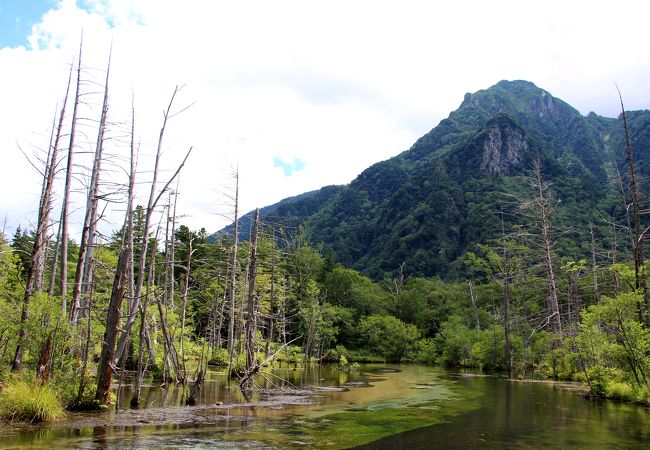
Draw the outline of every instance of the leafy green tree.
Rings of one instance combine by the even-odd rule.
[[[588,364],[591,368],[600,366],[606,368],[618,367],[623,369],[626,375],[626,380],[640,387],[650,388],[648,376],[650,375],[650,330],[638,321],[638,304],[644,300],[641,293],[622,293],[615,297],[602,297],[600,304],[592,305],[583,314],[580,334],[577,339]],[[603,336],[597,336],[599,332],[604,332]]]
[[[456,315],[452,315],[443,323],[441,332],[435,337],[435,341],[438,347],[439,358],[438,363],[448,366],[475,366],[477,362],[472,352],[473,346],[478,340],[479,331],[473,327],[469,327],[465,320],[461,317]]]
[[[12,242],[12,247],[17,257],[17,262],[20,272],[22,278],[26,278],[31,262],[31,253],[34,243],[34,238],[19,226],[14,234]]]
[[[393,316],[387,315],[372,315],[363,318],[359,323],[360,333],[364,340],[368,349],[382,356],[389,362],[400,362],[407,352],[415,350],[418,341],[420,337],[420,333],[414,325],[406,324]]]

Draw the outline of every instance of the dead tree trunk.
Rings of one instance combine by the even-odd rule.
[[[251,369],[246,371],[239,383],[240,389],[244,389],[248,386],[250,381],[252,377],[256,374],[271,361],[275,358],[275,356],[279,353],[289,345],[299,338],[298,336],[290,341],[285,343],[274,353],[265,359],[262,363],[254,365]]]
[[[138,406],[140,401],[141,389],[144,373],[146,369],[146,365],[144,362],[144,358],[147,324],[146,320],[147,308],[150,294],[153,288],[155,261],[155,247],[153,247],[151,254],[151,261],[149,269],[149,274],[146,292],[144,299],[140,306],[140,325],[138,349],[138,359],[136,373],[136,377],[133,396],[130,403],[133,406]]]
[[[31,262],[28,270],[22,307],[17,346],[12,365],[12,371],[17,371],[21,369],[24,347],[24,343],[27,333],[27,322],[29,314],[29,305],[33,293],[42,290],[42,282],[44,270],[45,248],[47,244],[47,231],[49,227],[49,220],[58,153],[58,144],[60,139],[62,124],[65,114],[65,107],[69,90],[70,81],[69,79],[65,99],[62,107],[55,138],[51,140],[43,176],[43,181],[38,214],[36,231],[31,256]]]
[[[592,267],[593,277],[594,299],[597,304],[601,297],[600,290],[598,272],[598,268],[596,254],[596,239],[592,224],[590,222],[590,239],[591,245]]]
[[[91,317],[92,297],[93,287],[93,283],[91,282],[90,293],[87,303],[86,325],[85,336],[85,344],[83,350],[81,373],[79,388],[77,396],[77,401],[80,402],[83,400],[84,392],[87,384],[86,373],[90,349],[91,333],[91,326],[92,322]],[[93,269],[91,266],[89,275],[93,280]]]
[[[276,268],[276,254],[275,231],[273,231],[271,246],[272,255],[271,256],[271,275],[270,298],[270,306],[268,323],[267,338],[265,354],[268,356],[270,353],[273,340],[276,305],[276,288],[275,284]]]
[[[58,227],[54,245],[54,251],[52,257],[48,290],[48,295],[53,296],[55,295],[56,279],[58,264],[60,250],[61,234],[61,223],[60,221]],[[65,314],[65,311],[62,312]]]
[[[244,354],[245,352],[244,348],[245,340],[245,329],[246,325],[244,316],[247,306],[247,300],[248,282],[250,274],[250,254],[249,254],[243,276],[241,282],[239,305],[237,307],[235,323],[235,341],[238,354]],[[252,229],[252,223],[251,225],[251,231]]]
[[[134,111],[132,106],[132,118],[130,156],[130,165],[128,195],[119,256],[107,312],[106,327],[102,342],[102,349],[97,370],[97,386],[95,398],[102,404],[108,404],[113,370],[113,363],[122,302],[127,291],[132,295],[133,237],[133,216],[132,212],[134,197],[136,158],[135,154]]]
[[[233,243],[230,267],[230,299],[228,337],[229,369],[228,367],[229,378],[232,371],[234,348],[234,329],[235,321],[236,299],[237,265],[238,230],[238,212],[239,190],[239,174],[237,170],[235,173],[235,188],[234,211],[233,234]]]
[[[503,311],[504,333],[504,351],[506,367],[509,376],[512,376],[511,352],[510,331],[510,321],[509,317],[510,305],[510,292],[511,278],[508,265],[507,254],[504,246],[504,265],[505,269],[503,281]]]
[[[170,264],[169,268],[170,272],[170,280],[169,291],[168,293],[169,297],[167,303],[173,307],[174,306],[175,286],[175,238],[174,239],[176,228],[176,211],[178,196],[178,181],[177,179],[176,190],[174,193],[174,198],[172,218],[171,239],[171,245]]]
[[[42,347],[37,368],[37,377],[42,384],[48,381],[50,376],[50,359],[52,348],[52,333],[49,333]]]
[[[250,267],[248,285],[248,317],[246,330],[247,370],[249,370],[256,364],[255,340],[255,336],[257,328],[257,310],[255,298],[255,288],[257,265],[257,241],[259,226],[259,208],[256,209],[253,230],[251,237]]]
[[[165,358],[169,358],[171,362],[172,367],[174,371],[174,379],[177,381],[184,379],[181,375],[181,369],[179,363],[178,356],[171,337],[168,331],[167,324],[163,310],[161,302],[160,297],[157,297],[157,304],[160,317],[160,323],[161,329],[163,336],[165,348]]]
[[[550,215],[552,207],[549,200],[548,189],[548,185],[544,183],[542,176],[541,164],[538,159],[535,164],[533,185],[536,191],[535,205],[536,209],[542,248],[545,272],[547,281],[548,293],[549,326],[551,330],[557,332],[561,332],[561,319],[560,315],[557,291],[557,283],[552,252],[554,244],[551,236]]]
[[[650,327],[650,315],[646,315],[649,304],[649,298],[645,274],[644,273],[644,249],[643,245],[644,237],[644,232],[641,226],[640,190],[635,170],[635,162],[625,110],[621,94],[619,90],[619,96],[622,113],[623,122],[626,147],[626,157],[628,164],[633,215],[634,226],[633,231],[634,240],[633,244],[634,256],[635,282],[635,289],[643,295],[643,303],[638,303],[638,309],[639,319],[646,327]]]
[[[87,200],[84,223],[81,237],[71,305],[71,322],[76,324],[79,314],[81,297],[88,294],[90,282],[90,267],[95,245],[96,226],[98,219],[99,187],[104,139],[108,110],[108,95],[111,54],[109,52],[109,59],[107,67],[102,108],[98,131],[94,160]]]
[[[476,326],[477,330],[480,330],[480,322],[477,305],[475,295],[474,297],[473,286],[471,281],[472,280],[468,281],[468,286],[473,309],[475,318]]]
[[[61,124],[57,127],[55,118],[52,125],[52,129],[43,176],[43,180],[40,200],[39,205],[39,220],[42,218],[47,222],[46,227],[46,231],[49,226],[53,185],[56,170],[58,151],[58,147],[61,131]],[[41,252],[37,255],[32,255],[31,264],[35,266],[34,273],[34,291],[41,291],[43,288],[43,281],[48,248],[48,237],[46,232],[39,236],[42,241],[39,245]],[[64,120],[65,105],[69,90],[70,80],[69,78],[64,102],[61,112],[60,121]]]
[[[102,404],[108,404],[110,387],[112,378],[113,368],[113,363],[115,352],[115,346],[119,324],[121,305],[127,290],[128,279],[127,281],[128,270],[129,254],[132,250],[128,246],[127,241],[123,239],[116,270],[109,304],[105,331],[102,343],[102,350],[97,371],[98,376],[97,387],[95,398]]]
[[[189,291],[190,274],[192,254],[194,253],[194,249],[192,248],[193,238],[189,239],[188,257],[185,269],[184,288],[182,299],[181,316],[180,351],[181,349],[181,364],[183,372],[183,377],[186,378],[185,352],[184,341],[185,329],[186,315],[187,303]]]
[[[168,106],[164,114],[163,124],[160,131],[154,166],[153,175],[148,203],[145,216],[143,235],[141,243],[141,256],[139,267],[138,277],[136,282],[134,295],[130,302],[129,314],[119,339],[117,350],[115,356],[115,362],[121,358],[125,351],[130,332],[135,322],[140,303],[144,281],[144,268],[149,240],[148,236],[151,223],[151,219],[156,206],[161,197],[166,190],[179,173],[190,154],[192,149],[190,148],[182,162],[175,172],[160,192],[156,196],[156,186],[164,133],[168,119],[172,116],[171,111],[174,99],[180,88],[176,87]]]
[[[74,150],[78,109],[80,101],[80,95],[82,54],[83,34],[80,44],[77,71],[76,91],[73,106],[72,120],[70,134],[66,171],[66,175],[62,205],[61,216],[61,244],[60,248],[61,258],[60,283],[61,307],[63,315],[66,315],[67,307],[67,281],[68,273],[67,269],[68,259],[68,227],[69,201],[71,188]]]

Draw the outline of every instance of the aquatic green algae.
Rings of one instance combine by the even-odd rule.
[[[387,380],[376,382],[369,390],[376,389],[375,395],[388,395],[386,399],[352,406],[342,409],[334,408],[324,414],[311,415],[308,411],[303,415],[289,418],[275,423],[259,424],[230,437],[241,441],[257,440],[276,448],[293,448],[297,447],[322,448],[348,448],[369,443],[385,437],[449,421],[454,416],[478,407],[477,399],[481,396],[481,392],[462,390],[455,381],[439,379],[439,374],[429,371],[413,371],[407,368],[405,372],[388,375]],[[390,397],[397,393],[399,397]]]

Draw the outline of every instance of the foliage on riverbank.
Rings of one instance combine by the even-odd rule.
[[[8,381],[2,388],[0,392],[0,417],[5,420],[14,421],[37,422],[49,422],[61,418],[64,414],[63,406],[54,389],[49,384],[41,384],[35,381],[30,382],[17,378]]]

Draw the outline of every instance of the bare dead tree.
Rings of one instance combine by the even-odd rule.
[[[21,369],[24,347],[24,342],[27,332],[26,326],[29,315],[29,306],[32,295],[36,292],[41,291],[44,272],[45,254],[45,248],[47,244],[47,233],[49,226],[52,197],[58,157],[58,147],[61,135],[62,127],[70,84],[69,78],[64,101],[61,110],[58,126],[54,126],[48,149],[48,155],[43,173],[43,180],[34,242],[31,253],[31,263],[28,270],[22,307],[17,346],[12,365],[12,371],[17,371]],[[39,367],[49,367],[47,357],[50,353],[51,342],[45,342]],[[43,368],[39,373],[42,379],[48,377]]]
[[[271,347],[273,340],[275,321],[275,316],[277,307],[276,302],[276,248],[275,231],[274,228],[271,241],[271,275],[270,298],[270,304],[268,322],[267,337],[265,354],[268,356],[271,351]]]
[[[83,40],[83,33],[82,33],[77,64],[77,71],[76,90],[73,105],[73,109],[68,151],[65,182],[61,213],[61,241],[60,252],[61,256],[60,283],[61,307],[63,315],[66,315],[67,307],[67,281],[68,273],[67,269],[68,259],[68,226],[69,206],[72,177],[73,161],[75,144],[77,117],[80,100],[81,72]]]
[[[174,306],[175,289],[175,252],[176,248],[175,244],[176,220],[177,207],[178,197],[178,191],[179,181],[177,178],[176,189],[173,195],[174,195],[173,210],[171,218],[171,223],[172,225],[170,238],[171,240],[171,250],[169,263],[170,279],[169,290],[168,295],[167,304]]]
[[[401,295],[405,282],[404,267],[405,269],[405,262],[402,262],[399,267],[398,276],[393,279],[393,285],[391,289],[397,296]]]
[[[259,226],[259,207],[255,212],[253,231],[251,235],[250,266],[248,282],[248,297],[247,312],[248,314],[246,328],[246,348],[247,356],[246,369],[250,371],[256,362],[255,337],[257,329],[257,310],[255,296],[255,288],[257,268],[257,242]]]
[[[476,329],[480,331],[480,322],[477,305],[476,299],[474,294],[473,289],[472,281],[470,279],[468,282],[468,286],[470,295],[470,299],[471,301],[476,323]]]
[[[83,348],[82,361],[80,380],[77,398],[78,403],[82,401],[87,383],[86,373],[88,362],[91,337],[91,328],[92,322],[91,318],[92,296],[94,289],[94,265],[92,260],[89,269],[89,274],[91,281],[87,306],[87,308],[85,338],[85,343]]]
[[[174,260],[175,256],[175,241],[174,237],[175,233],[176,209],[178,186],[178,179],[175,193],[169,191],[168,202],[165,207],[166,213],[165,242],[164,276],[163,291],[163,297],[167,305],[174,306],[174,272],[175,264]],[[174,206],[172,215],[170,213],[172,202],[172,196],[174,196],[173,206]],[[171,225],[171,233],[170,230],[170,223]]]
[[[235,188],[234,211],[233,234],[233,243],[230,267],[230,301],[229,316],[228,339],[229,367],[228,368],[229,378],[232,371],[234,348],[234,329],[235,321],[236,299],[237,263],[238,231],[238,213],[239,191],[239,173],[237,169],[235,173]]]
[[[508,246],[506,239],[504,216],[502,210],[501,214],[502,242],[502,254],[503,282],[502,286],[503,292],[503,300],[502,304],[503,314],[504,338],[504,354],[508,376],[512,376],[511,350],[510,329],[510,320],[511,288],[512,280],[514,273],[514,267],[510,260],[511,256],[508,251]],[[478,312],[476,312],[477,322],[478,327]]]
[[[536,196],[534,202],[541,241],[543,260],[547,283],[547,287],[549,323],[552,331],[558,332],[562,331],[557,291],[557,281],[555,273],[553,253],[554,242],[551,236],[551,228],[550,219],[553,207],[549,191],[549,185],[543,181],[541,163],[538,159],[535,163],[532,184],[536,192]]]
[[[54,248],[52,257],[51,262],[49,282],[48,291],[48,295],[54,296],[55,292],[56,282],[57,278],[56,277],[57,272],[60,249],[61,233],[61,223],[59,220],[59,223],[54,244]],[[63,313],[65,314],[65,310]]]
[[[589,225],[590,229],[590,241],[591,245],[592,267],[593,277],[594,299],[597,304],[601,297],[600,289],[598,272],[598,268],[596,250],[596,236],[591,221]]]
[[[184,379],[187,373],[185,363],[185,351],[184,340],[186,320],[186,313],[189,290],[190,275],[192,256],[195,251],[192,246],[194,238],[191,236],[188,244],[188,254],[185,268],[184,289],[182,297],[181,314],[180,350],[181,352],[181,363]]]
[[[634,238],[633,243],[634,259],[635,281],[635,289],[643,295],[643,303],[638,304],[639,321],[647,327],[650,327],[650,315],[646,314],[650,302],[644,270],[644,248],[643,244],[645,232],[642,228],[641,223],[640,188],[635,171],[635,162],[628,124],[621,93],[617,86],[621,108],[624,128],[625,144],[625,152],[628,165],[629,186],[631,197],[631,202],[633,218],[633,229],[630,231]]]
[[[149,300],[153,287],[156,251],[155,246],[153,246],[151,250],[151,260],[149,268],[149,273],[144,300],[140,305],[140,324],[138,350],[138,358],[134,390],[134,394],[130,402],[131,406],[138,406],[141,398],[141,389],[146,367],[144,363],[144,346],[146,341],[147,319],[146,321],[147,308]],[[156,241],[158,237],[158,232],[156,235]]]
[[[44,220],[48,221],[47,227],[49,227],[49,214],[51,210],[51,206],[52,186],[56,170],[58,147],[58,140],[60,136],[60,130],[56,129],[56,117],[53,121],[49,145],[48,146],[48,152],[43,173],[43,179],[39,204],[39,221],[44,210],[45,214]],[[39,236],[42,241],[39,245],[41,252],[37,255],[32,255],[31,264],[35,266],[34,271],[34,290],[41,291],[43,287],[43,281],[45,270],[45,262],[47,258],[47,254],[48,246],[47,241],[48,239],[47,232]],[[61,110],[64,111],[65,102]]]
[[[130,163],[128,196],[117,266],[115,273],[107,314],[106,327],[102,342],[102,349],[97,369],[97,387],[95,397],[101,404],[108,404],[113,370],[113,363],[122,303],[127,291],[132,295],[132,281],[133,253],[133,209],[136,167],[135,132],[135,112],[132,104],[131,142],[130,149]]]
[[[72,296],[70,318],[72,323],[76,323],[79,315],[81,297],[88,294],[90,283],[90,267],[95,245],[99,207],[99,184],[101,173],[101,167],[108,108],[109,79],[111,60],[111,49],[107,66],[103,100],[93,165],[87,199],[84,223],[82,231]]]
[[[102,350],[97,370],[98,376],[96,395],[95,398],[103,404],[108,404],[110,387],[113,370],[114,370],[113,359],[115,352],[115,344],[120,317],[121,304],[127,291],[128,279],[128,268],[129,252],[132,251],[128,246],[126,239],[124,238],[120,251],[111,294],[107,316],[106,325],[106,329],[102,343]]]
[[[269,356],[260,364],[256,364],[243,375],[239,382],[239,387],[242,389],[246,389],[251,378],[256,374],[263,368],[267,366],[269,362],[273,360],[277,354],[278,354],[289,345],[300,338],[302,336],[299,336],[287,342],[286,342],[277,350],[273,354]]]
[[[172,116],[171,110],[175,98],[180,88],[177,86],[174,91],[168,106],[163,115],[163,124],[160,130],[151,186],[150,193],[145,215],[145,220],[141,245],[141,256],[137,280],[135,286],[135,291],[133,296],[130,300],[129,314],[125,323],[118,342],[118,346],[115,355],[115,362],[121,358],[125,351],[130,332],[135,322],[141,299],[144,280],[145,264],[149,241],[148,237],[152,216],[160,198],[180,172],[191,152],[191,147],[187,153],[175,172],[160,191],[156,194],[156,187],[163,140],[166,126],[168,121]]]
[[[241,286],[239,290],[240,296],[238,304],[236,308],[235,329],[235,341],[238,354],[245,354],[244,346],[245,344],[245,327],[246,325],[244,316],[246,311],[248,286],[250,271],[250,252],[248,252],[243,276],[241,278]],[[252,235],[252,221],[251,223],[249,236]]]

